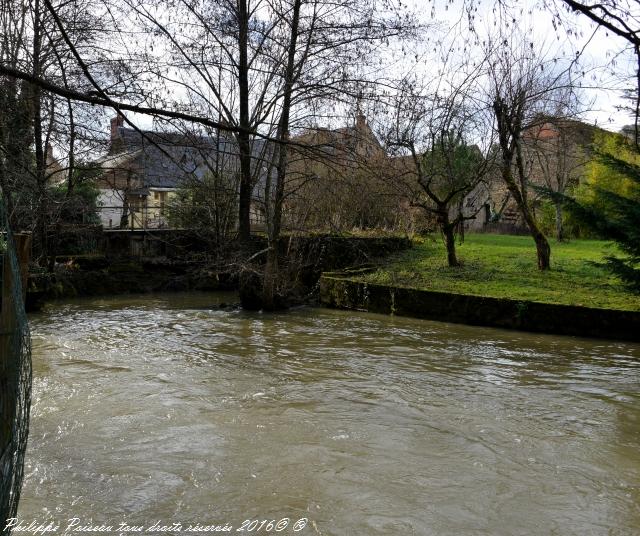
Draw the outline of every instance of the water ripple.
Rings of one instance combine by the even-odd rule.
[[[640,524],[640,345],[530,334],[389,317],[306,308],[270,315],[219,307],[237,300],[229,294],[177,294],[85,300],[53,306],[31,318],[34,350],[34,405],[21,515],[27,519],[47,512],[65,519],[68,513],[102,522],[126,516],[129,523],[223,519],[237,526],[246,518],[310,517],[321,534],[631,534]]]

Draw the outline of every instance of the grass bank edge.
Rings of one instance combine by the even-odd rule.
[[[606,241],[592,240],[576,240],[560,243],[552,243],[552,269],[546,273],[536,269],[535,247],[531,238],[526,236],[470,234],[459,247],[459,255],[463,264],[459,269],[446,267],[444,247],[437,238],[415,239],[413,248],[393,255],[369,273],[345,275],[345,278],[381,285],[483,297],[500,298],[526,302],[534,302],[626,311],[640,311],[640,295],[631,291],[617,278],[596,264],[605,256],[616,252],[616,247]]]

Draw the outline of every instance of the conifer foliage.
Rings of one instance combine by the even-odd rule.
[[[612,240],[616,243],[623,254],[622,256],[607,256],[606,267],[640,293],[640,166],[626,161],[608,152],[599,152],[596,158],[612,172],[630,181],[630,186],[624,194],[598,185],[593,185],[593,194],[590,201],[579,203],[573,199],[566,197],[568,208],[578,220],[590,228],[602,238]],[[635,151],[640,153],[640,149],[634,147]]]

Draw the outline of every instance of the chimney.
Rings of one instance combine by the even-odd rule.
[[[363,130],[366,126],[366,118],[363,114],[359,112],[356,116],[356,125],[355,125],[357,130]]]
[[[124,118],[120,113],[111,119],[111,142],[115,141],[120,138],[119,127],[122,127],[124,124]]]

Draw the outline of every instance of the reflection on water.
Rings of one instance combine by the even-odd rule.
[[[88,300],[54,306],[31,318],[34,343],[34,406],[20,518],[65,520],[73,515],[96,522],[152,524],[157,520],[187,522],[227,522],[238,528],[244,519],[310,518],[302,534],[344,535],[547,534],[633,534],[640,526],[640,345],[537,335],[311,308],[267,316],[217,306],[234,298],[220,294],[179,294]]]

